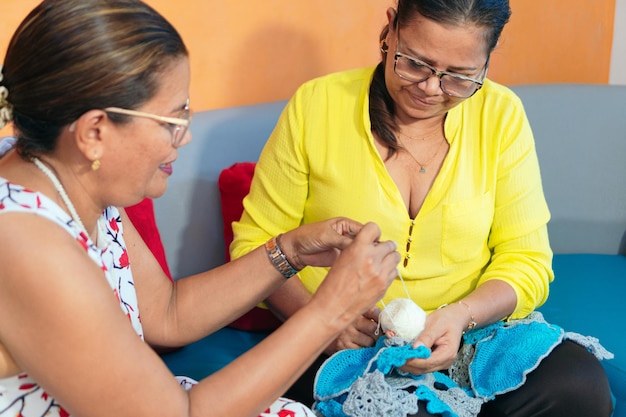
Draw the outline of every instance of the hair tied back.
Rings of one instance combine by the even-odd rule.
[[[0,129],[4,127],[8,123],[12,121],[12,107],[8,101],[8,97],[9,93],[7,87],[3,85],[0,85]],[[2,65],[0,67],[0,84],[3,80]]]

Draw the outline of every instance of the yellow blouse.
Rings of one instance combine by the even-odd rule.
[[[449,111],[444,126],[450,149],[441,169],[418,215],[412,219],[375,146],[370,124],[368,94],[373,68],[363,68],[329,75],[304,83],[288,103],[258,161],[250,193],[244,201],[244,212],[240,221],[233,223],[234,240],[231,246],[231,257],[237,258],[262,244],[270,237],[303,224],[338,216],[346,216],[361,222],[373,221],[381,227],[383,240],[397,240],[403,260],[399,269],[413,300],[428,312],[462,298],[483,282],[494,279],[506,281],[515,289],[518,302],[512,318],[524,317],[546,301],[553,276],[551,265],[552,256],[547,233],[549,214],[543,192],[533,136],[521,102],[511,90],[488,80],[476,94]],[[326,268],[307,267],[298,274],[308,290],[314,292],[326,275]],[[386,294],[384,301],[407,296],[402,284],[397,278]]]

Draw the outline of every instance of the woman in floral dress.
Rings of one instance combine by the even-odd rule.
[[[394,242],[380,242],[380,229],[375,224],[361,224],[345,218],[335,218],[280,234],[239,261],[171,283],[121,208],[164,193],[180,148],[190,141],[189,64],[187,51],[177,31],[153,9],[137,0],[45,0],[30,13],[15,32],[0,71],[0,127],[12,121],[17,140],[0,142],[0,416],[40,417],[47,416],[200,416],[313,415],[305,406],[279,397],[331,340],[382,296],[396,273],[399,256]],[[180,346],[202,338],[246,312],[306,265],[334,265],[316,299],[274,334],[218,372],[196,383],[184,378],[176,379],[149,345]]]

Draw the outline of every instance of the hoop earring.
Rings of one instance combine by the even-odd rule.
[[[99,159],[97,159],[93,161],[91,167],[92,171],[96,171],[101,167],[101,163]]]

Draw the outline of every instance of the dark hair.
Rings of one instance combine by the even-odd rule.
[[[155,10],[138,0],[45,0],[29,13],[13,35],[4,60],[2,84],[8,89],[17,138],[16,149],[25,158],[35,154],[49,152],[54,149],[61,129],[91,109],[113,106],[135,109],[154,96],[159,86],[159,75],[178,58],[189,55],[178,31]]]
[[[417,14],[439,23],[450,25],[471,25],[485,28],[484,34],[487,47],[487,55],[491,54],[496,45],[504,27],[510,18],[511,12],[508,0],[398,0],[396,19],[393,23],[394,28],[403,27],[409,24]],[[395,110],[395,105],[385,85],[385,67],[384,63],[387,53],[386,49],[381,47],[383,61],[376,67],[370,89],[370,116],[372,129],[389,148],[389,156],[393,155],[398,146],[394,132],[396,124],[393,118]],[[381,32],[379,39],[382,46],[390,27],[386,25]]]

